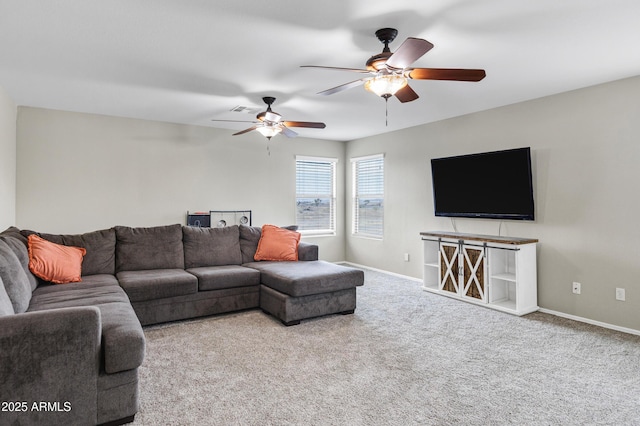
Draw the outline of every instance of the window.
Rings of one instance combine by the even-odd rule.
[[[335,234],[336,210],[336,169],[337,159],[296,156],[296,223],[300,232],[304,234]]]
[[[352,165],[353,197],[353,234],[368,237],[382,239],[383,235],[384,221],[384,156],[380,154],[371,156],[355,158],[351,159]]]

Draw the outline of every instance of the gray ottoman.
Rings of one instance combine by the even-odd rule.
[[[323,261],[300,261],[298,262],[256,262],[243,265],[259,270],[261,274],[260,306],[263,310],[279,319],[287,326],[299,324],[301,320],[331,314],[352,314],[356,307],[356,287],[364,284],[364,273],[360,270]]]

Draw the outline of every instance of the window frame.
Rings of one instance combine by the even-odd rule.
[[[383,153],[358,157],[350,158],[352,168],[351,172],[352,184],[352,236],[378,240],[384,239],[384,209],[385,175],[384,171],[385,167],[385,155]],[[365,161],[371,161],[374,160],[381,160],[381,193],[363,194],[358,194],[358,165]],[[368,198],[379,198],[382,200],[381,205],[381,223],[379,232],[368,232],[359,228],[361,223],[359,201],[363,196],[361,195],[368,195]]]
[[[337,158],[312,156],[296,155],[295,158],[296,180],[295,199],[295,221],[296,225],[301,226],[298,222],[298,208],[299,198],[323,198],[323,196],[330,195],[329,197],[325,197],[330,199],[329,214],[329,228],[305,229],[297,229],[303,236],[335,236],[337,225],[337,165],[339,160]],[[322,163],[329,164],[331,169],[331,194],[309,193],[299,193],[298,180],[299,182],[299,163]]]

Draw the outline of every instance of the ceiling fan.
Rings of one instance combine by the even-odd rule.
[[[398,31],[392,28],[383,28],[375,32],[376,36],[384,45],[383,51],[379,54],[372,56],[366,63],[366,69],[333,67],[325,66],[303,65],[305,67],[339,70],[368,74],[369,76],[319,92],[320,95],[329,95],[362,85],[369,91],[388,100],[391,96],[395,96],[400,102],[409,102],[415,100],[420,96],[408,85],[408,79],[425,80],[445,80],[478,82],[486,76],[485,70],[479,69],[421,68],[413,68],[409,66],[435,46],[431,43],[423,39],[408,37],[395,52],[391,52],[388,45],[396,38]]]
[[[259,132],[269,140],[274,136],[281,132],[288,137],[295,137],[299,135],[289,127],[311,128],[316,128],[321,129],[326,127],[325,123],[319,122],[289,121],[284,121],[281,115],[271,110],[271,105],[276,101],[275,97],[262,97],[263,101],[267,104],[267,110],[259,113],[256,117],[258,121],[224,120],[212,120],[212,121],[235,122],[253,123],[254,125],[246,129],[233,134],[234,136],[243,134],[255,130]]]

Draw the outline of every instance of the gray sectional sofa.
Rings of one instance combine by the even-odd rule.
[[[197,228],[175,225],[147,228],[117,227],[76,235],[36,234],[56,244],[86,248],[86,254],[82,262],[82,282],[51,284],[36,278],[29,269],[27,237],[35,232],[11,227],[0,234],[0,404],[0,424],[120,424],[132,421],[138,409],[138,369],[144,360],[145,342],[142,326],[159,323],[247,309],[260,308],[289,326],[316,316],[353,313],[356,306],[356,287],[363,284],[363,271],[318,260],[318,246],[301,242],[298,246],[298,262],[253,261],[262,229],[243,225],[221,228]]]

